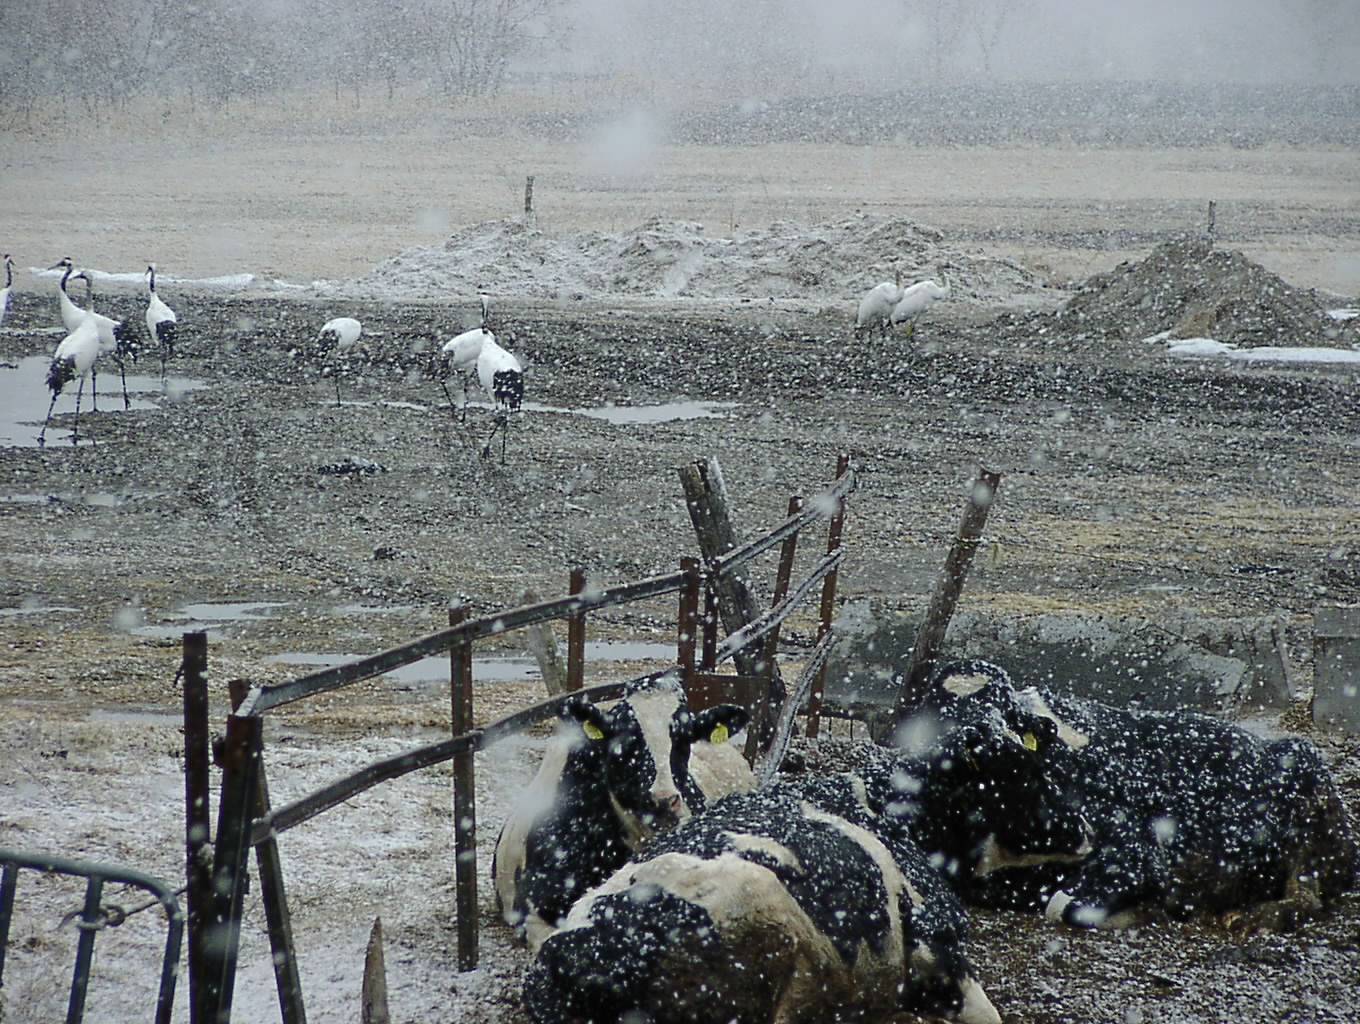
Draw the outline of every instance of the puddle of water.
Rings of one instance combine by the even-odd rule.
[[[0,367],[0,446],[35,447],[51,398],[46,379],[50,356],[30,356],[20,360],[16,367]],[[163,382],[158,375],[128,374],[127,385],[132,409],[154,409],[157,403],[133,395],[168,393],[172,395],[207,386],[203,382],[181,377],[169,377]],[[122,387],[115,365],[100,360],[98,398],[99,412],[124,411]],[[58,398],[53,413],[72,413],[75,405],[75,390],[70,385]],[[58,441],[69,443],[71,432],[48,427],[48,446]],[[81,406],[82,415],[93,410],[88,385]]]
[[[205,632],[211,640],[222,640],[221,626],[231,622],[258,621],[268,618],[272,610],[283,606],[282,602],[201,602],[183,605],[168,613],[167,617],[176,621],[172,624],[138,626],[129,631],[132,635],[157,639],[178,639],[186,632]]]
[[[77,491],[40,494],[0,494],[0,504],[8,503],[33,504],[62,503],[76,505],[81,504],[98,507],[116,507],[136,500],[161,498],[165,496],[165,492],[135,491],[118,492],[85,492]]]
[[[675,649],[672,644],[638,642],[598,642],[585,644],[586,661],[674,661]],[[506,682],[537,679],[539,674],[536,662],[527,656],[503,656],[480,658],[473,655],[473,683]],[[386,673],[386,678],[413,686],[448,685],[450,669],[448,655],[435,655]],[[304,652],[284,652],[267,659],[278,664],[328,668],[360,659],[361,655],[334,653]]]
[[[571,409],[530,402],[523,403],[522,408],[525,412],[542,412],[585,416],[604,420],[617,425],[650,424],[700,418],[720,418],[726,416],[730,410],[738,407],[739,403],[703,401],[684,401],[645,406],[610,406]],[[468,407],[472,409],[491,409],[490,404],[473,400]]]
[[[597,408],[571,410],[577,414],[605,420],[614,425],[649,424],[703,418],[719,418],[725,416],[728,410],[736,407],[737,403],[711,402],[673,402],[650,406],[629,407],[623,406],[609,406]]]
[[[88,715],[88,721],[118,724],[142,725],[159,723],[168,725],[183,726],[183,712],[172,712],[161,709],[129,707],[123,708],[92,709]]]
[[[31,614],[64,613],[76,612],[76,608],[63,606],[48,606],[37,603],[30,604],[23,604],[18,607],[0,608],[0,616],[15,616]]]

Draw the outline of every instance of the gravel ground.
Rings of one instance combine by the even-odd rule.
[[[964,596],[969,605],[1015,616],[1062,609],[1157,616],[1196,611],[1223,616],[1283,613],[1305,683],[1313,606],[1358,600],[1355,371],[1310,365],[1269,367],[1168,359],[1162,346],[1077,339],[1053,315],[942,308],[918,329],[918,342],[855,343],[843,312],[764,305],[733,309],[577,304],[500,311],[531,365],[531,408],[514,422],[505,460],[478,457],[489,411],[474,401],[466,425],[454,422],[424,355],[468,313],[459,306],[234,299],[184,294],[175,300],[189,329],[172,372],[204,386],[175,387],[126,413],[106,373],[99,414],[83,416],[79,446],[57,432],[47,445],[5,451],[3,666],[7,788],[24,810],[0,843],[63,842],[60,830],[31,823],[55,807],[86,754],[119,780],[138,763],[152,715],[164,789],[174,787],[174,669],[188,602],[268,602],[257,614],[213,625],[212,678],[286,679],[290,669],[269,659],[292,652],[368,653],[435,628],[453,599],[483,611],[518,603],[526,587],[556,595],[574,564],[605,585],[670,570],[693,546],[675,467],[708,454],[718,456],[743,525],[777,522],[790,493],[813,494],[850,450],[862,481],[851,502],[841,593],[887,612],[921,607],[978,464],[1005,473],[988,529],[992,557],[979,559]],[[1212,922],[1155,925],[1127,935],[1080,935],[1004,914],[978,914],[974,952],[994,1000],[1013,1020],[1351,1020],[1357,1008],[1353,983],[1360,965],[1360,903],[1350,898],[1334,916],[1287,936],[1237,937]],[[326,837],[364,830],[361,819],[297,843],[299,917],[308,927],[356,933],[348,961],[308,936],[318,1019],[353,1003],[363,933],[373,913],[384,914],[399,1019],[437,1020],[442,986],[455,986],[458,1020],[514,1020],[519,956],[489,922],[484,968],[465,978],[448,973],[448,918],[425,907],[384,908],[383,892],[412,883],[407,865],[369,886],[346,881],[343,908],[317,898],[308,881],[332,878]],[[394,736],[437,728],[446,706],[429,687],[370,685],[359,702],[330,699],[280,716],[281,759],[325,777]],[[372,359],[342,377],[341,400],[304,351],[317,323],[343,311],[365,320]],[[46,299],[19,295],[0,345],[13,364],[50,351]],[[592,638],[665,641],[672,611],[665,605],[592,619]],[[1274,727],[1312,733],[1343,775],[1348,800],[1360,800],[1360,743],[1311,731],[1302,704]],[[678,402],[724,403],[707,418],[620,424],[578,411]],[[86,853],[104,849],[100,810],[126,803],[69,796]],[[533,686],[486,687],[483,716],[532,697]],[[268,977],[253,976],[242,1000],[268,1014]],[[419,792],[425,817],[444,817],[437,777]],[[492,790],[483,843],[495,837],[497,794],[516,777],[508,769]],[[394,846],[418,868],[432,853],[399,835]],[[340,736],[359,746],[330,761],[318,753]],[[135,841],[108,853],[145,860]],[[163,850],[155,858],[173,878],[175,859]],[[375,472],[326,472],[373,463]]]

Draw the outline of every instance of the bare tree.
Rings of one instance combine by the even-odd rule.
[[[464,96],[484,95],[497,91],[503,84],[512,60],[524,52],[533,41],[528,29],[548,18],[565,0],[432,0],[429,10],[429,24],[435,43],[435,52],[442,86],[449,92]]]

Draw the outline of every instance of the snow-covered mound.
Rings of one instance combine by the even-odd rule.
[[[524,298],[569,299],[645,298],[664,299],[775,299],[837,304],[855,299],[876,282],[899,275],[904,283],[946,273],[955,298],[984,304],[1035,305],[1053,302],[1040,277],[1015,263],[950,244],[941,232],[908,220],[863,215],[828,224],[810,226],[781,221],[763,229],[735,231],[728,238],[709,234],[700,223],[654,219],[623,233],[586,232],[557,236],[515,220],[490,221],[460,230],[440,246],[405,249],[346,287],[349,292],[376,298],[435,298],[481,291]]]
[[[1347,347],[1355,341],[1355,333],[1341,320],[1328,314],[1324,301],[1313,291],[1294,287],[1238,252],[1216,249],[1208,240],[1188,239],[1163,243],[1140,262],[1126,262],[1107,273],[1093,276],[1080,286],[1058,315],[1063,328],[1098,339],[1137,340],[1164,333],[1175,339],[1207,337],[1240,348],[1287,345],[1294,346]]]

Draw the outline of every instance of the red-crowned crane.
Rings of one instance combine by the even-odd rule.
[[[866,292],[859,303],[855,331],[857,337],[867,329],[878,328],[881,338],[886,338],[889,330],[893,308],[902,299],[903,290],[899,282],[884,281],[874,286]]]
[[[907,335],[911,336],[914,332],[916,319],[933,305],[936,301],[948,298],[951,290],[942,270],[939,276],[941,284],[929,279],[918,282],[905,289],[901,297],[892,310],[891,320],[893,328],[902,323],[908,323]]]
[[[436,369],[452,413],[454,409],[454,402],[448,389],[445,369],[459,375],[463,385],[462,421],[466,422],[467,396],[467,377],[476,370],[484,342],[495,341],[495,336],[488,328],[489,296],[481,294],[481,322],[478,327],[462,332],[443,344],[441,348],[441,358],[444,365]]]
[[[149,263],[146,273],[148,278],[149,298],[145,318],[149,337],[152,343],[159,345],[162,377],[165,377],[167,360],[173,355],[177,326],[177,313],[159,297],[156,288],[156,263]]]
[[[79,380],[75,411],[75,425],[72,436],[73,445],[78,441],[79,416],[85,378],[89,376],[93,381],[94,366],[101,352],[97,326],[93,320],[86,317],[59,343],[49,367],[47,384],[52,394],[48,412],[39,439],[40,446],[45,444],[45,434],[57,397],[71,380]]]
[[[110,354],[119,369],[125,408],[130,408],[130,400],[126,386],[125,364],[129,360],[135,363],[140,352],[140,346],[133,324],[128,320],[117,321],[94,310],[93,275],[87,270],[82,270],[76,276],[84,279],[86,283],[86,316],[94,321],[98,332],[101,354]]]
[[[477,370],[480,383],[495,407],[493,426],[487,437],[482,453],[483,458],[490,457],[492,440],[498,430],[502,432],[502,463],[504,462],[510,412],[520,409],[524,390],[524,371],[519,359],[502,347],[490,336],[483,341],[477,360]]]
[[[330,319],[321,328],[314,343],[324,362],[328,364],[336,389],[336,407],[341,406],[339,380],[342,364],[359,343],[362,332],[362,325],[357,319],[346,317]]]
[[[3,325],[12,289],[12,270],[14,262],[10,254],[3,254],[3,260],[6,280],[4,288],[0,290],[0,325]]]

